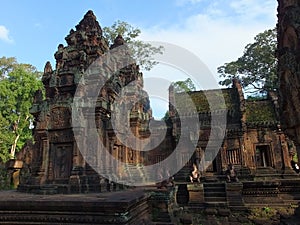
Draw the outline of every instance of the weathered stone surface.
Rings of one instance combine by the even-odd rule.
[[[186,164],[187,168],[178,173],[177,181],[185,181],[184,177],[189,177],[184,171],[188,172],[195,162],[200,166],[208,165],[205,171],[201,171],[203,180],[208,181],[225,180],[223,176],[228,164],[232,163],[238,172],[239,180],[268,179],[280,178],[284,173],[288,178],[289,174],[287,171],[291,171],[291,159],[294,146],[290,144],[290,140],[285,135],[280,128],[278,101],[277,97],[275,93],[270,93],[267,99],[257,101],[245,100],[241,86],[237,80],[234,80],[232,88],[217,90],[212,90],[189,92],[189,96],[193,101],[198,112],[201,128],[197,145],[193,156]],[[170,100],[174,103],[170,107],[170,116],[173,123],[173,133],[174,141],[180,133],[182,139],[185,134],[190,138],[188,132],[182,132],[181,122],[176,113],[176,108],[185,108],[184,94],[176,93],[170,87]],[[220,137],[216,134],[211,134],[211,114],[217,114],[227,113],[226,124],[226,130],[222,146],[212,146],[208,149],[208,141],[218,140]],[[221,91],[225,101],[225,105],[216,105],[214,110],[211,111],[206,97],[217,95]],[[182,115],[186,118],[193,117],[186,108],[186,114]],[[182,158],[177,160],[185,160],[185,151],[183,146],[182,153]],[[212,175],[218,173],[218,177]],[[217,155],[213,158],[211,155]]]
[[[298,157],[300,155],[300,103],[299,94],[300,96],[300,56],[299,58],[300,47],[299,43],[300,39],[300,1],[296,0],[291,1],[285,0],[278,0],[278,22],[277,26],[278,36],[278,47],[277,51],[278,63],[278,69],[280,85],[279,91],[280,93],[280,107],[281,119],[285,131],[289,136],[290,138],[294,140],[297,146]],[[299,218],[300,214],[298,209],[295,214],[295,218]],[[288,224],[294,224],[292,219]],[[300,157],[298,158],[298,165],[300,162]]]
[[[281,113],[281,120],[283,121],[284,129],[289,135],[292,138],[298,143],[300,143],[299,131],[300,127],[300,104],[299,93],[300,79],[299,75],[300,67],[299,68],[300,62],[299,53],[300,49],[299,42],[300,33],[299,29],[300,19],[299,15],[300,11],[300,5],[299,1],[294,1],[278,0],[278,60],[279,64],[278,68],[280,84],[280,104],[282,112]]]
[[[135,165],[144,163],[144,156],[140,153],[121,143],[112,127],[111,114],[120,112],[113,105],[135,104],[129,108],[130,129],[137,138],[147,135],[147,129],[149,120],[152,116],[148,97],[146,92],[142,90],[143,86],[142,74],[137,65],[133,62],[113,74],[109,65],[104,65],[101,59],[108,50],[126,44],[122,37],[118,36],[111,47],[107,46],[107,42],[103,39],[102,30],[92,11],[88,11],[76,27],[66,37],[67,47],[60,43],[54,56],[56,61],[54,70],[49,62],[46,63],[42,79],[46,92],[46,97],[44,101],[41,91],[37,91],[31,113],[35,116],[34,126],[34,135],[35,143],[32,149],[32,162],[30,163],[31,175],[29,179],[22,180],[18,190],[29,192],[44,192],[58,193],[62,191],[66,193],[71,192],[87,192],[110,191],[109,177],[114,176],[127,177],[120,171],[115,172],[121,174],[112,174],[110,168],[114,166],[102,155],[98,157],[99,147],[89,141],[88,130],[91,125],[83,122],[90,116],[89,112],[92,102],[91,98],[96,96],[89,96],[87,91],[101,79],[108,79],[101,89],[94,108],[95,122],[100,140],[107,149],[107,153],[121,161]],[[83,139],[82,143],[76,143],[72,123],[72,109],[73,100],[76,90],[84,105],[77,105],[79,118],[73,118],[75,120],[81,121],[76,131]],[[134,92],[119,98],[121,89],[133,81],[137,81]],[[123,51],[111,60],[115,66],[121,63],[123,57],[130,57],[124,46]],[[89,77],[83,85],[79,85],[79,81],[88,70]],[[102,167],[105,174],[99,175],[93,168]],[[89,162],[92,166],[88,164],[81,151],[90,157]],[[91,66],[93,62],[102,63],[101,67]],[[138,99],[142,94],[143,100]]]
[[[3,224],[107,224],[115,225],[119,224],[128,225],[147,225],[151,223],[150,220],[147,201],[148,197],[143,191],[137,190],[131,190],[129,191],[95,194],[50,195],[37,195],[20,193],[13,191],[0,192],[0,223]]]

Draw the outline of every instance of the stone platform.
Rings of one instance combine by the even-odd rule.
[[[0,224],[39,224],[43,225],[56,224],[70,224],[74,225],[79,224],[108,224],[137,225],[146,225],[151,224],[150,219],[147,201],[149,196],[142,190],[135,189],[119,192],[89,194],[77,194],[65,195],[61,194],[53,195],[40,195],[21,193],[14,191],[6,191],[0,192]]]

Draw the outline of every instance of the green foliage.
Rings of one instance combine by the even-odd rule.
[[[231,85],[233,78],[238,78],[244,88],[248,88],[252,92],[258,92],[265,93],[270,90],[275,90],[278,88],[277,67],[277,61],[275,53],[277,46],[276,32],[276,28],[270,29],[258,34],[254,39],[254,43],[246,45],[243,56],[239,57],[236,61],[226,63],[222,66],[218,67],[218,72],[222,80],[218,83],[221,85],[227,86]]]
[[[7,58],[3,56],[3,57],[0,58],[0,80],[1,80],[7,76],[8,74],[9,73],[18,67],[21,66],[25,69],[29,71],[35,71],[35,67],[29,64],[19,64],[16,59],[15,57],[11,57]]]
[[[195,86],[193,82],[190,78],[185,79],[187,80],[181,81],[172,82],[172,84],[174,88],[175,93],[188,92],[194,91],[196,90]]]
[[[32,115],[28,112],[32,105],[34,95],[37,90],[42,88],[42,84],[40,80],[40,75],[33,66],[26,64],[18,64],[14,58],[8,58],[2,57],[0,60],[0,65],[3,65],[3,68],[9,68],[4,75],[0,81],[0,160],[5,161],[9,158],[13,158],[16,151],[20,150],[26,141],[32,137],[30,127],[30,123],[32,120]],[[11,65],[4,66],[8,62],[13,62],[12,67],[8,67]]]
[[[192,94],[192,92],[196,90],[196,88],[194,84],[190,78],[187,78],[187,79],[183,81],[179,81],[173,82],[170,84],[172,85],[174,89],[174,93],[177,94],[176,97],[176,105],[177,107],[179,103],[180,107],[182,103],[186,103],[184,102],[186,101],[182,100],[183,95],[180,95],[180,93],[187,93]],[[166,122],[166,124],[171,126],[171,121],[169,113],[169,111],[167,111],[162,119],[162,120]]]
[[[264,100],[266,99],[266,96],[262,95],[252,95],[247,97],[247,101],[251,101]]]
[[[168,121],[170,118],[169,111],[166,111],[166,112],[163,118],[161,119],[164,121]]]
[[[153,59],[153,55],[158,54],[163,54],[163,46],[156,47],[137,39],[141,32],[140,29],[136,28],[132,26],[126,22],[118,20],[110,27],[103,27],[103,37],[107,40],[109,45],[113,44],[115,39],[119,35],[121,35],[130,48],[134,58],[141,67],[146,70],[149,70],[158,63]]]
[[[236,101],[233,94],[231,89],[224,89],[222,90],[218,90],[198,91],[190,92],[188,93],[190,98],[191,98],[195,105],[198,112],[208,112],[212,110],[221,110],[226,109],[231,110],[235,110],[236,105]],[[190,111],[189,110],[186,105],[186,99],[185,101],[186,96],[185,96],[180,93],[179,93],[175,96],[176,106],[177,108],[186,109],[186,112]],[[224,98],[224,104],[221,104],[219,100],[221,96],[222,97]],[[211,100],[210,101],[209,103],[207,99]]]
[[[253,100],[251,101],[247,100],[246,103],[246,114],[247,122],[271,122],[276,121],[276,115],[272,104],[270,101],[260,100]]]
[[[0,190],[7,190],[11,188],[10,181],[10,177],[8,175],[7,170],[3,164],[1,162],[0,164]]]
[[[136,28],[132,26],[126,22],[118,20],[110,27],[104,27],[103,30],[103,35],[108,42],[109,45],[113,44],[115,39],[118,35],[121,35],[126,42],[129,43],[131,42],[140,35],[141,32],[140,29]]]
[[[292,161],[293,160],[296,162],[298,162],[298,157],[297,152],[293,157]]]

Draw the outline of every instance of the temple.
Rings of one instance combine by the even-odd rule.
[[[77,87],[83,87],[78,85],[84,73],[93,62],[100,58],[109,50],[124,44],[123,38],[119,35],[112,46],[108,46],[102,35],[102,30],[92,11],[88,11],[84,17],[76,27],[76,31],[72,29],[66,39],[67,47],[60,43],[54,56],[56,61],[55,69],[52,69],[50,62],[46,63],[42,79],[46,92],[44,100],[41,91],[36,94],[34,103],[31,112],[34,116],[35,120],[34,138],[35,142],[32,151],[30,166],[31,174],[28,179],[24,179],[18,189],[23,191],[49,193],[88,192],[97,192],[109,189],[109,179],[98,175],[82,156],[79,147],[93,146],[97,150],[96,144],[91,142],[85,130],[78,131],[76,135],[81,135],[85,138],[77,145],[72,127],[72,105]],[[110,154],[125,162],[134,164],[141,163],[138,153],[121,144],[117,139],[111,123],[112,107],[122,88],[133,81],[138,81],[136,92],[145,94],[143,100],[135,98],[135,93],[132,93],[131,99],[135,104],[130,113],[130,130],[139,137],[147,136],[147,128],[151,113],[149,99],[142,90],[143,82],[142,76],[137,65],[133,63],[109,77],[99,93],[95,107],[95,123],[102,142]],[[108,162],[103,162],[101,166],[107,168],[106,173],[110,173],[109,168],[113,166]],[[82,88],[77,95],[85,96],[86,90]],[[108,68],[101,73],[108,74],[112,71]],[[89,74],[89,82],[93,82],[93,74]],[[84,120],[87,113],[77,120]],[[96,79],[100,79],[98,73]],[[88,110],[86,107],[80,110]]]
[[[194,155],[187,164],[189,168],[198,157],[205,168],[203,172],[203,178],[221,179],[228,164],[232,164],[240,171],[240,175],[247,180],[257,180],[261,178],[265,179],[269,176],[270,180],[276,177],[289,176],[294,174],[291,168],[291,161],[296,151],[292,141],[287,138],[282,131],[280,123],[278,98],[275,93],[269,93],[268,98],[257,100],[245,99],[241,85],[238,80],[233,80],[232,88],[221,89],[221,92],[224,97],[225,105],[220,104],[216,110],[210,110],[210,106],[207,100],[207,96],[212,96],[217,95],[220,90],[211,90],[188,92],[189,96],[194,102],[199,114],[200,127],[198,141]],[[211,145],[207,148],[209,140],[211,136],[211,124],[212,114],[220,114],[226,112],[226,129],[223,142],[221,146],[217,146]],[[173,131],[172,133],[174,138],[180,134],[180,119],[176,114],[176,108],[184,107],[183,95],[180,93],[174,93],[174,91],[170,91],[170,97],[174,103],[170,108],[170,113],[173,126]],[[191,116],[187,109],[185,117]],[[185,160],[183,149],[182,154],[182,159]],[[221,138],[216,135],[216,139]],[[210,157],[212,155],[217,157]]]
[[[108,51],[123,45],[125,42],[121,36],[117,36],[112,46],[108,46],[102,35],[102,30],[93,12],[89,10],[73,31],[73,28],[66,38],[67,46],[60,44],[54,56],[56,61],[55,70],[47,61],[42,79],[46,91],[44,99],[41,91],[37,92],[31,112],[35,116],[34,144],[30,151],[30,157],[26,164],[30,173],[24,175],[18,188],[21,191],[43,193],[75,193],[100,192],[116,189],[125,180],[133,177],[146,184],[147,178],[151,176],[151,172],[144,170],[145,166],[157,163],[168,157],[177,148],[181,148],[174,165],[186,165],[175,174],[175,182],[186,182],[190,169],[195,161],[202,165],[201,178],[204,181],[224,182],[225,178],[224,172],[229,164],[235,165],[241,180],[247,181],[270,180],[277,178],[291,178],[298,175],[291,169],[291,161],[296,151],[292,141],[281,130],[278,98],[275,93],[269,93],[268,98],[261,100],[248,100],[244,97],[241,85],[238,80],[233,80],[232,88],[189,92],[188,94],[196,107],[200,126],[195,135],[181,131],[181,119],[175,110],[185,108],[184,118],[188,119],[191,115],[185,104],[183,93],[175,93],[172,85],[169,90],[170,106],[169,111],[170,117],[165,137],[159,146],[149,144],[151,151],[135,151],[133,142],[121,140],[117,133],[127,134],[130,130],[137,140],[143,140],[150,136],[149,123],[156,124],[151,131],[152,137],[159,136],[164,121],[154,121],[147,93],[143,89],[143,77],[138,66],[133,61],[113,74],[110,67],[102,62]],[[89,91],[98,80],[106,79],[105,84],[98,90],[93,113],[88,106],[80,106],[77,118],[72,117],[74,104],[85,105],[75,101],[78,97],[86,100],[86,105],[90,103]],[[221,138],[218,131],[213,136],[211,133],[211,116],[225,114],[226,123],[225,136]],[[90,114],[96,113],[94,118],[96,132],[106,151],[97,151],[102,147],[91,136],[88,126]],[[207,100],[207,96],[216,96],[218,91],[223,95],[225,103],[211,110]],[[125,56],[130,56],[128,48],[124,48],[117,58],[112,60],[117,67]],[[124,121],[114,117],[121,106],[126,109]],[[207,145],[211,135],[215,141],[221,139],[221,146]],[[131,85],[132,81],[135,85],[131,91],[127,91],[125,97],[121,90]],[[188,143],[196,142],[194,153],[191,158],[188,152],[192,147]],[[178,145],[179,137],[188,140],[186,147]],[[125,166],[116,169],[114,159],[124,162]],[[92,67],[95,62],[102,67]],[[80,83],[85,78],[84,86]],[[116,126],[121,129],[116,132]],[[101,169],[101,175],[96,169]],[[112,73],[110,77],[104,75]],[[76,142],[80,136],[80,142]]]
[[[149,195],[144,192],[125,192],[128,199],[123,199],[122,194],[118,194],[118,201],[113,200],[111,205],[104,199],[105,204],[99,208],[101,216],[99,224],[140,224],[141,218],[149,212],[148,203],[155,222],[171,225],[169,207],[174,205],[196,212],[203,210],[203,220],[217,216],[229,218],[233,211],[244,211],[255,206],[288,206],[300,202],[300,177],[292,168],[291,161],[299,148],[299,127],[297,99],[299,87],[297,72],[299,68],[298,56],[295,52],[299,52],[297,23],[299,7],[298,1],[279,1],[278,16],[279,43],[278,47],[280,82],[280,95],[270,92],[265,99],[245,99],[241,85],[238,80],[233,80],[231,88],[215,90],[205,90],[182,93],[175,92],[173,86],[169,87],[169,121],[155,121],[152,117],[149,97],[143,89],[143,75],[130,56],[130,52],[121,36],[117,36],[113,44],[109,46],[103,37],[101,28],[92,11],[88,11],[84,17],[65,39],[68,45],[59,44],[54,56],[56,61],[54,70],[49,62],[46,63],[42,79],[45,89],[45,97],[41,91],[37,91],[31,112],[34,116],[34,143],[27,146],[19,156],[23,163],[18,191],[31,193],[48,194],[96,193],[123,190],[130,187],[128,179],[136,183],[144,183],[152,191]],[[171,174],[173,192],[166,186],[146,183],[154,175],[146,167],[160,162],[169,157],[176,149],[180,149],[172,166],[184,165],[176,174]],[[166,133],[160,144],[149,142],[146,147],[151,151],[136,151],[136,146],[141,143],[133,140],[147,140],[148,136],[157,137],[161,136],[161,129]],[[82,208],[66,201],[65,214],[66,219],[76,208],[79,221],[87,222],[91,217],[83,218]],[[193,164],[197,164],[201,174],[200,183],[191,183],[189,176]],[[196,117],[200,127],[192,134],[182,123]],[[229,164],[235,167],[238,179],[234,182],[228,182],[225,172]],[[22,207],[11,201],[6,205],[1,203],[3,212],[16,212]],[[214,132],[212,128],[212,117],[218,118],[225,114],[226,127],[214,123]],[[221,93],[225,103],[216,102],[213,108],[207,100]],[[94,197],[87,200],[84,195],[80,195],[88,204],[87,212],[95,212],[93,206]],[[196,109],[196,114],[186,106],[185,97],[191,98]],[[106,53],[114,49],[118,52],[120,46],[124,46],[116,57],[108,58]],[[114,219],[124,220],[123,215],[130,215],[130,219],[115,223]],[[127,136],[129,132],[135,136],[122,141],[122,135]],[[59,205],[54,197],[48,201],[55,206]],[[121,120],[116,117],[120,110],[124,108]],[[33,204],[28,212],[40,210]],[[109,210],[111,221],[107,222],[105,216]],[[113,210],[116,206],[123,209],[116,214]],[[57,208],[53,207],[53,217],[57,218]],[[89,95],[94,87],[97,92],[96,96]],[[121,167],[116,166],[114,159],[123,163]],[[132,200],[133,193],[139,193],[138,199]],[[175,196],[175,203],[170,204],[171,198]],[[27,199],[23,199],[23,207],[27,205]],[[191,220],[187,219],[184,224],[192,224]],[[99,80],[105,81],[99,89]],[[167,172],[169,168],[161,168],[162,172]],[[101,141],[102,147],[93,137]],[[121,67],[117,72],[113,67]],[[74,104],[79,111],[74,112]],[[133,222],[135,214],[138,222]],[[183,146],[180,139],[186,140]],[[129,61],[122,67],[125,59]],[[111,206],[106,212],[105,206]],[[6,213],[0,218],[7,218]],[[17,212],[12,217],[18,217]],[[105,151],[99,150],[104,147]]]

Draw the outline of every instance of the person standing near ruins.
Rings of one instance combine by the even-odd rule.
[[[228,166],[228,167],[225,173],[226,175],[226,181],[229,182],[237,182],[239,181],[237,177],[237,173],[232,163],[231,162]]]
[[[197,182],[200,183],[200,173],[198,169],[196,164],[194,162],[193,164],[193,169],[190,174],[190,180],[193,184],[193,182]]]

